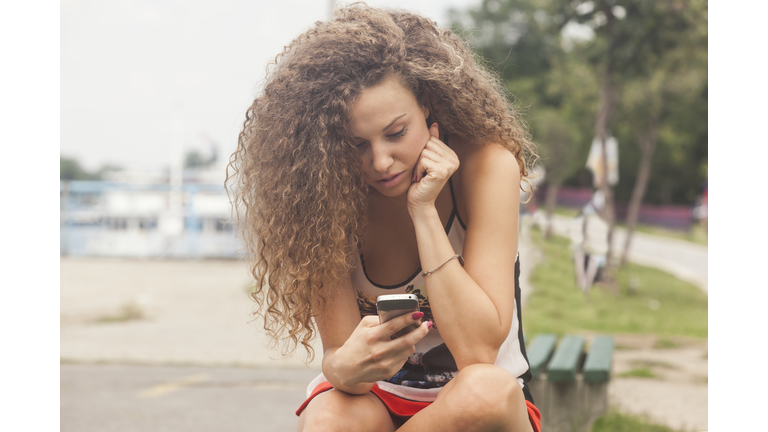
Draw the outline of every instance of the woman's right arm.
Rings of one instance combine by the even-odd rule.
[[[415,343],[425,336],[430,328],[427,322],[421,323],[419,328],[395,340],[389,340],[392,334],[420,319],[409,314],[398,317],[380,326],[378,316],[367,316],[361,319],[356,297],[350,279],[346,278],[327,302],[325,309],[315,318],[322,341],[324,353],[322,364],[323,374],[335,389],[351,394],[363,394],[369,392],[376,381],[387,379],[397,373],[410,355],[415,352]]]

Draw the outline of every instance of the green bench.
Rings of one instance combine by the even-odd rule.
[[[585,338],[578,336],[564,336],[557,344],[557,336],[550,334],[539,334],[527,345],[526,350],[533,378],[529,384],[535,403],[542,415],[542,430],[549,432],[563,432],[590,431],[593,421],[608,411],[608,385],[611,370],[613,346],[613,338],[609,336],[593,336],[588,349],[585,353]]]

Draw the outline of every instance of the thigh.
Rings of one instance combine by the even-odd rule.
[[[400,431],[481,431],[485,432],[500,431],[533,432],[522,390],[515,377],[505,370],[493,365],[473,365],[465,368],[445,386],[434,403],[417,414],[404,424]]]
[[[351,395],[335,390],[329,390],[315,397],[304,410],[299,417],[297,431],[351,431],[374,432],[393,432],[397,429],[386,407],[373,393],[367,393],[363,395]]]

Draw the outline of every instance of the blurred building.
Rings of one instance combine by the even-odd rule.
[[[243,247],[242,242],[235,238],[235,226],[231,220],[231,206],[223,186],[221,175],[189,170],[173,179],[170,173],[156,172],[124,171],[112,173],[107,181],[60,181],[61,205],[60,251],[62,255],[158,258],[236,258]]]

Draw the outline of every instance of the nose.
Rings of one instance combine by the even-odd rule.
[[[372,162],[374,170],[381,173],[386,173],[393,163],[394,159],[392,156],[391,152],[387,145],[383,143],[372,143],[371,147],[373,155],[373,160]]]

